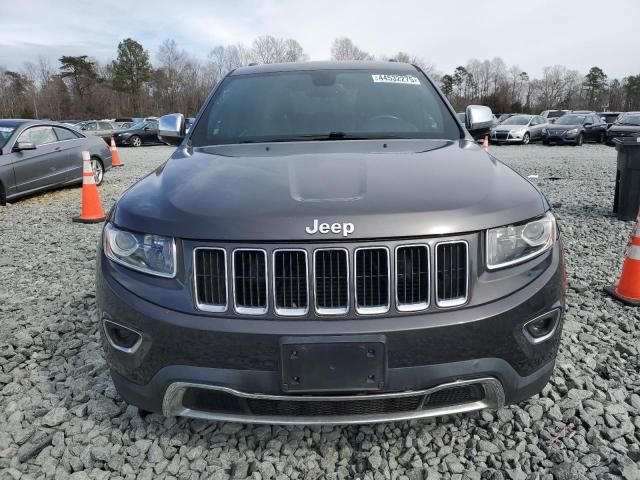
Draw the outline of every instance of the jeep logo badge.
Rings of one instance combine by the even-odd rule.
[[[341,234],[345,237],[354,232],[355,228],[354,224],[350,223],[319,223],[318,219],[314,219],[313,226],[305,228],[306,233],[311,235],[316,233],[325,234],[331,233],[336,234]]]

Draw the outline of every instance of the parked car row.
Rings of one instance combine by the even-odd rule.
[[[539,140],[545,145],[558,144],[564,144],[581,145],[585,142],[594,142],[612,145],[615,138],[623,138],[627,137],[636,138],[640,137],[640,112],[598,112],[586,110],[547,110],[538,115],[511,113],[504,113],[499,116],[498,124],[492,126],[489,132],[489,141],[493,143],[515,143],[526,144]]]
[[[108,145],[113,137],[118,146],[129,146],[138,147],[144,145],[155,144],[159,144],[158,133],[158,124],[157,117],[148,117],[144,119],[130,118],[117,118],[112,121],[104,120],[81,121],[72,126],[87,135],[91,135],[99,137],[105,140]]]

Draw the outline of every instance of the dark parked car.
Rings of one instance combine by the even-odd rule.
[[[61,123],[26,120],[0,120],[0,205],[12,199],[41,191],[82,182],[82,150],[90,151],[96,184],[101,184],[105,172],[111,168],[111,152],[103,140],[93,136],[84,136],[79,132]]]
[[[571,144],[581,146],[585,141],[604,143],[606,139],[607,125],[596,113],[578,113],[570,112],[561,117],[552,125],[547,126],[543,131],[543,143],[546,145],[557,143],[558,144]]]
[[[183,115],[168,115],[160,119],[160,136],[180,146],[163,166],[141,180],[120,197],[105,223],[97,257],[97,307],[105,354],[118,393],[127,401],[147,411],[229,421],[280,423],[353,423],[410,419],[489,408],[524,400],[542,390],[552,373],[562,328],[564,262],[559,232],[548,202],[536,186],[482,150],[467,132],[488,128],[493,118],[488,107],[467,106],[465,130],[442,94],[422,70],[406,63],[362,62],[312,62],[238,67],[218,84],[186,137]]]
[[[114,133],[114,138],[117,146],[129,146],[138,147],[147,144],[156,144],[160,143],[158,137],[158,121],[154,120],[140,122],[127,129],[119,130]]]
[[[607,145],[614,145],[613,140],[616,138],[640,138],[640,112],[628,112],[622,114],[618,119],[607,131]]]
[[[490,135],[490,141],[494,143],[520,143],[526,145],[533,141],[542,139],[542,131],[548,125],[541,116],[531,115],[514,115],[509,117],[501,123],[491,128]]]
[[[606,122],[609,127],[614,124],[623,112],[598,112],[598,114],[601,118],[602,120]]]

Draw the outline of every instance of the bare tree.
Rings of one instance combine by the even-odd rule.
[[[332,60],[340,61],[359,60],[373,60],[373,56],[367,52],[360,49],[347,37],[342,37],[334,40],[331,49]]]

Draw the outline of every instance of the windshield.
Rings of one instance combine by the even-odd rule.
[[[0,127],[0,148],[4,147],[4,146],[11,136],[15,130],[15,127]]]
[[[561,111],[552,111],[548,113],[547,118],[556,118],[561,117],[565,115],[565,112]]]
[[[620,117],[616,123],[616,124],[621,125],[635,125],[640,126],[640,114],[624,114],[624,115]]]
[[[230,76],[223,82],[207,106],[191,137],[192,146],[257,142],[381,138],[415,138],[460,139],[462,134],[453,117],[431,84],[418,72],[381,73],[375,70],[315,70]]]
[[[527,125],[531,119],[530,117],[524,116],[513,116],[508,118],[501,123],[504,125]]]
[[[585,121],[586,115],[564,115],[558,119],[555,123],[557,125],[581,125]]]

